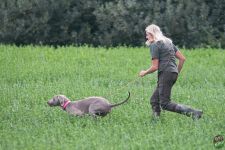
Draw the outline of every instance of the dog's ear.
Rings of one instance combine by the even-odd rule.
[[[58,96],[54,96],[53,99],[53,101],[58,101]]]
[[[65,106],[64,105],[65,100],[64,97],[60,96],[57,96],[57,98],[61,107]]]

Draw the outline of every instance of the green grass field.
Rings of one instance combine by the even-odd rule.
[[[176,84],[173,89],[172,98],[176,102],[185,104],[204,110],[204,117],[197,122],[185,116],[169,112],[163,112],[159,121],[152,120],[149,99],[156,85],[157,72],[142,78],[137,77],[140,70],[149,68],[150,60],[149,49],[145,47],[141,48],[129,48],[125,47],[111,48],[71,47],[63,47],[56,49],[49,47],[35,47],[31,46],[21,47],[0,45],[0,94],[1,98],[0,113],[0,150],[29,150],[33,149],[41,150],[45,149],[58,150],[84,149],[97,150],[149,150],[153,149],[178,150],[188,149],[209,150],[214,149],[213,140],[214,136],[221,134],[225,137],[225,50],[215,49],[182,50],[186,58],[185,64]],[[131,97],[129,102],[121,106],[116,108],[107,116],[96,120],[88,116],[81,118],[70,116],[59,107],[51,108],[47,105],[47,101],[55,95],[59,94],[63,94],[72,100],[75,100],[90,96],[102,96],[107,98],[113,103],[119,102],[127,97],[127,91],[131,91]]]

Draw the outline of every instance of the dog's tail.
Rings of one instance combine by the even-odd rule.
[[[130,92],[128,90],[128,97],[126,98],[127,99],[121,102],[116,104],[112,104],[111,107],[115,107],[125,103],[126,102],[127,102],[130,97]]]

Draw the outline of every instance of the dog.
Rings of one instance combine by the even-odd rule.
[[[123,104],[127,102],[130,97],[130,92],[128,92],[128,97],[123,101],[119,103],[114,104],[108,103],[110,102],[106,99],[102,97],[90,97],[80,100],[75,101],[71,101],[64,95],[59,95],[55,96],[47,102],[49,106],[59,106],[64,110],[70,114],[72,115],[79,116],[83,116],[87,114],[92,116],[95,117],[99,116],[103,117],[110,113],[112,108]]]

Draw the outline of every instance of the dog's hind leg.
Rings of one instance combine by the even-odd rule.
[[[108,112],[106,110],[101,104],[91,104],[89,107],[89,114],[94,117],[98,116],[102,116],[102,117],[107,115]]]

